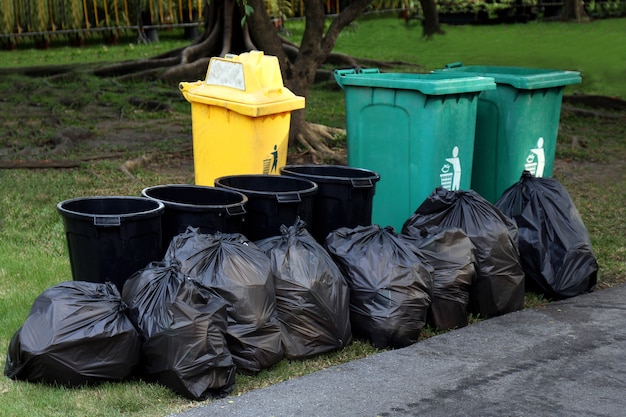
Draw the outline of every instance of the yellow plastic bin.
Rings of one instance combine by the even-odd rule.
[[[305,100],[284,87],[277,57],[256,51],[236,55],[228,55],[224,58],[211,58],[205,81],[181,82],[180,89],[183,95],[191,104],[195,184],[213,186],[216,178],[228,175],[251,174],[280,174],[280,168],[286,165],[291,111],[304,108]]]

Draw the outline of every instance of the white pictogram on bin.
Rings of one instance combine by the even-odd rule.
[[[531,149],[526,159],[525,170],[529,171],[533,176],[538,177],[542,177],[544,172],[545,164],[545,153],[543,147],[544,141],[543,137],[540,137],[537,142],[537,146],[535,149]]]
[[[452,158],[446,158],[446,163],[444,163],[441,169],[440,179],[442,187],[452,191],[460,190],[461,174],[461,167],[459,155],[459,150],[458,146],[455,146],[452,151]]]

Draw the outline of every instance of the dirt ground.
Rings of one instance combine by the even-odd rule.
[[[128,96],[119,103],[111,104],[98,98],[98,93],[55,88],[43,82],[21,85],[18,81],[0,94],[0,168],[11,169],[68,167],[83,162],[104,159],[125,159],[130,170],[137,164],[157,170],[174,182],[193,182],[193,147],[190,114],[172,110],[171,101],[182,101],[179,91],[174,90],[167,93],[167,100],[142,99],[128,94],[127,88],[121,87],[119,92]],[[626,166],[623,154],[598,162],[592,162],[571,158],[555,160],[554,175],[567,181],[601,188],[608,183],[623,182],[626,175]],[[608,118],[602,116],[604,109],[580,109],[564,104],[564,113],[576,111],[586,112],[591,123],[600,123],[604,128],[608,125],[624,126],[626,118],[626,106]],[[572,134],[572,130],[562,125],[561,130],[572,147],[584,147],[590,138]],[[307,155],[291,153],[287,163],[312,163]]]
[[[96,100],[84,102],[84,98],[72,97],[72,91],[40,88],[16,102],[14,92],[4,96],[0,93],[0,169],[66,168],[85,162],[103,159],[116,159],[128,157],[130,166],[136,163],[157,169],[166,176],[171,176],[171,181],[193,182],[193,144],[190,112],[185,114],[172,110],[171,106],[159,104],[152,100],[142,100],[136,97],[129,98],[123,107],[105,104]],[[306,154],[294,154],[289,155],[289,163],[312,163]],[[47,96],[46,103],[37,103],[38,97]],[[182,97],[170,97],[170,100],[183,100]]]

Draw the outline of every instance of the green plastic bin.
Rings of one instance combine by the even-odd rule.
[[[334,74],[338,84],[345,91],[348,165],[357,166],[377,172],[380,176],[373,202],[372,213],[372,223],[383,226],[392,226],[399,231],[404,223],[434,189],[441,186],[453,190],[470,188],[478,96],[481,91],[496,88],[493,78],[478,76],[458,76],[451,74],[380,73],[377,69],[369,69],[356,72],[352,70],[336,70]]]
[[[460,63],[447,64],[445,69],[436,71],[438,73],[452,73],[490,77],[494,78],[497,86],[496,90],[484,91],[479,95],[478,102],[474,156],[474,167],[470,187],[494,204],[506,189],[518,181],[524,169],[537,177],[552,177],[563,92],[564,86],[581,83],[580,72],[515,67],[493,66],[464,66]]]

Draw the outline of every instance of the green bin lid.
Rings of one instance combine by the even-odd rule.
[[[348,70],[335,70],[335,78],[340,87],[349,86],[378,87],[382,88],[415,90],[427,95],[438,95],[455,94],[495,89],[496,85],[493,78],[476,75],[458,76],[458,74],[448,74],[444,72],[423,74],[409,73],[381,73],[376,69],[368,69],[362,70],[358,73],[352,69]]]
[[[436,71],[436,73],[456,72],[461,73],[485,76],[494,78],[497,84],[508,84],[519,89],[537,89],[558,87],[575,84],[580,84],[582,80],[579,72],[571,71],[517,67],[501,66],[464,66],[460,63],[454,63],[445,65],[445,69]]]

